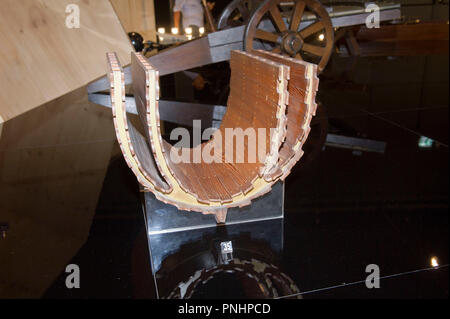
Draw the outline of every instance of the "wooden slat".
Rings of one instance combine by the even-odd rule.
[[[110,71],[109,75],[111,82],[111,102],[113,115],[113,119],[117,138],[125,159],[128,165],[132,170],[141,184],[147,189],[151,189],[163,193],[170,193],[172,189],[158,169],[158,164],[154,158],[151,150],[145,139],[139,133],[132,123],[128,120],[125,105],[125,95],[124,76],[123,71],[115,53],[109,53],[107,54]],[[147,91],[145,89],[149,74],[144,73],[142,78],[138,77],[143,75],[134,73],[135,77],[140,80],[135,83],[137,86],[140,82],[144,87],[141,91]],[[142,99],[149,100],[145,95]],[[139,98],[138,91],[135,98]],[[132,63],[137,63],[134,59]]]
[[[310,127],[310,123],[315,113],[316,108],[315,101],[316,92],[318,89],[318,78],[315,76],[316,72],[316,66],[310,63],[267,52],[267,51],[258,50],[253,53],[261,56],[286,65],[290,67],[290,78],[288,87],[289,97],[289,103],[287,109],[287,133],[286,138],[280,150],[280,157],[278,162],[278,166],[282,171],[274,170],[269,178],[275,179],[279,177],[281,172],[285,178],[294,164],[298,159],[295,154],[302,154],[302,147],[306,140]]]

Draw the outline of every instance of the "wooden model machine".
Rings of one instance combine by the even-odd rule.
[[[218,222],[225,222],[227,208],[249,205],[252,200],[270,191],[273,184],[279,179],[284,179],[303,154],[302,147],[309,133],[311,119],[316,110],[315,97],[318,86],[317,65],[260,50],[250,53],[232,50],[230,63],[231,67],[230,93],[226,113],[219,128],[208,142],[187,150],[187,156],[178,161],[174,160],[173,154],[184,150],[173,147],[161,137],[158,99],[159,95],[158,72],[141,54],[132,53],[131,67],[136,106],[143,126],[143,135],[126,116],[124,74],[116,55],[112,53],[107,54],[110,69],[111,101],[117,138],[127,163],[145,190],[153,192],[159,200],[173,205],[182,210],[190,210],[215,214]],[[240,146],[227,140],[227,133],[240,132],[259,132],[252,135],[258,138],[256,144],[248,139]],[[199,161],[193,160],[195,151],[203,155],[205,151],[209,154],[214,153],[212,161],[205,162],[204,158]],[[252,154],[258,150],[263,149],[256,160],[251,160]],[[236,140],[243,137],[236,133]]]
[[[218,31],[169,49],[148,58],[132,52],[131,65],[122,68],[116,55],[108,52],[109,77],[100,78],[88,86],[89,100],[98,104],[112,107],[117,138],[127,162],[144,190],[152,192],[161,201],[175,206],[181,210],[214,214],[218,222],[225,222],[228,208],[247,206],[255,199],[269,192],[274,183],[285,178],[303,154],[302,147],[309,135],[311,119],[316,110],[315,96],[318,88],[318,74],[325,68],[334,47],[334,28],[363,24],[370,13],[363,8],[349,14],[338,10],[330,13],[318,0],[298,0],[287,3],[281,0],[250,1],[237,0],[230,3],[218,20]],[[230,91],[227,106],[214,106],[159,100],[159,76],[227,60],[231,68]],[[211,120],[221,123],[208,142],[189,148],[172,146],[161,137],[160,120],[191,126],[194,119]],[[380,10],[381,21],[398,18],[400,6],[388,4]],[[127,113],[139,114],[141,129],[127,117]],[[229,140],[226,133],[231,131],[245,135]],[[132,85],[134,97],[125,95],[125,85]],[[205,162],[204,153],[214,156]],[[257,152],[257,161],[249,158]],[[111,95],[99,93],[110,89]],[[248,141],[251,136],[256,136],[256,141]],[[181,152],[183,160],[178,160]]]

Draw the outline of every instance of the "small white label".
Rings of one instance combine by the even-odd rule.
[[[366,5],[365,12],[370,13],[366,18],[366,27],[370,29],[371,28],[380,28],[380,7],[373,3],[370,3]]]
[[[223,254],[232,253],[233,251],[232,242],[230,241],[226,241],[228,242],[221,242],[220,247],[221,245],[221,253]]]
[[[70,264],[66,266],[65,272],[70,274],[66,277],[65,283],[67,288],[69,289],[76,288],[80,288],[80,269],[78,265],[74,264]]]
[[[365,269],[366,273],[370,273],[366,278],[365,283],[367,288],[371,289],[374,288],[380,288],[380,269],[378,265],[374,264],[368,264]]]

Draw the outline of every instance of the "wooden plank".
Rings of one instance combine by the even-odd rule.
[[[129,120],[128,121],[125,104],[125,95],[124,74],[116,54],[112,53],[107,54],[109,69],[109,75],[111,83],[111,101],[114,125],[116,133],[116,136],[127,164],[136,176],[140,184],[146,189],[151,189],[163,193],[169,193],[172,189],[165,179],[163,174],[157,168],[158,164],[154,159],[151,151],[146,141]],[[136,99],[141,98],[148,102],[146,86],[149,84],[149,74],[145,73],[139,75],[135,73],[136,80],[136,84],[142,84],[143,88],[136,91]],[[140,97],[137,92],[144,90],[144,96]],[[148,132],[147,137],[153,137]],[[145,126],[143,130],[149,130]],[[135,59],[132,63],[137,63]],[[142,107],[146,108],[146,104]]]
[[[110,51],[115,50],[122,61],[127,65],[130,60],[129,53],[133,49],[109,1],[105,0],[88,1],[74,0],[44,0],[40,1],[30,0],[3,0],[0,12],[0,75],[0,122],[5,121],[81,87],[105,74],[104,53]],[[66,19],[69,14],[65,12],[67,4],[79,5],[80,12],[80,28],[67,28]]]

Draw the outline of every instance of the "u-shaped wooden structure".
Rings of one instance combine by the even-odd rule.
[[[219,128],[213,132],[209,141],[192,148],[176,148],[161,138],[158,103],[159,95],[159,72],[140,54],[132,53],[131,65],[134,93],[139,116],[144,128],[143,134],[127,118],[125,100],[124,74],[116,55],[112,53],[107,54],[111,87],[112,110],[117,138],[126,161],[145,190],[153,192],[159,200],[173,205],[182,210],[189,210],[215,214],[218,222],[225,222],[227,208],[249,205],[252,200],[270,191],[273,184],[280,179],[284,180],[303,153],[302,148],[309,134],[311,119],[316,110],[315,96],[318,88],[317,65],[262,51],[244,52],[232,50],[230,64],[231,68],[230,93],[227,104],[227,111]]]

